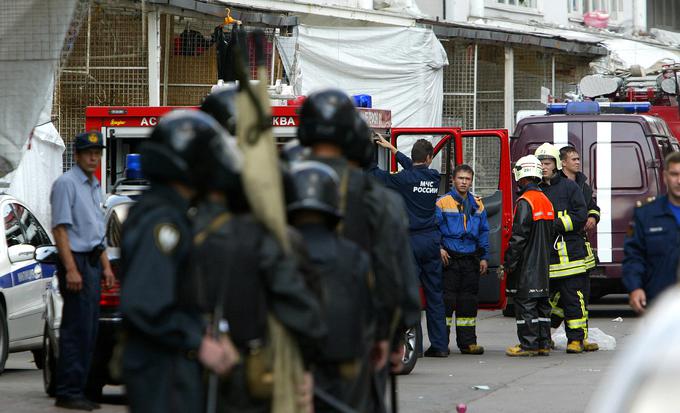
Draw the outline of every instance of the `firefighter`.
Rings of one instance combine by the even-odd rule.
[[[517,324],[517,333],[520,344],[506,349],[506,355],[513,357],[541,355],[547,357],[550,353],[550,319],[551,307],[549,301],[549,266],[553,239],[552,235],[554,215],[553,205],[537,186],[542,178],[542,164],[534,155],[528,155],[518,160],[513,172],[519,188],[519,197],[515,204],[512,233],[505,255],[504,265],[508,275],[506,286],[506,294],[513,297]]]
[[[192,284],[203,312],[212,319],[211,324],[227,326],[229,336],[236,346],[241,361],[229,376],[220,381],[218,412],[268,412],[274,409],[273,387],[280,386],[285,389],[295,377],[294,366],[282,371],[273,371],[277,348],[282,342],[271,325],[274,319],[296,338],[294,347],[286,350],[292,357],[286,365],[295,364],[309,366],[326,331],[322,319],[317,297],[309,292],[293,256],[285,254],[272,234],[256,220],[249,209],[238,172],[215,168],[210,180],[208,196],[199,206],[195,221],[195,247],[192,264]],[[213,311],[221,307],[219,314]],[[234,145],[232,152],[238,152]]]
[[[419,139],[413,146],[410,159],[383,138],[379,137],[376,143],[380,146],[390,150],[404,169],[395,174],[380,170],[374,162],[368,172],[388,187],[398,192],[403,199],[408,213],[410,242],[417,268],[417,274],[426,296],[426,314],[428,335],[431,345],[424,355],[428,357],[445,357],[449,355],[448,340],[445,334],[445,308],[443,298],[442,273],[442,264],[439,252],[439,242],[441,235],[435,219],[435,203],[437,199],[440,181],[440,175],[437,170],[430,168],[434,154],[432,144],[424,139]]]
[[[438,199],[436,205],[436,220],[441,233],[440,250],[440,259],[444,266],[444,301],[446,306],[447,330],[449,336],[454,309],[456,314],[455,319],[457,345],[462,354],[483,354],[484,348],[477,344],[476,329],[476,319],[478,308],[479,276],[486,274],[488,266],[489,243],[488,239],[489,229],[486,212],[482,201],[470,192],[475,171],[468,165],[462,164],[455,167],[452,174],[453,188],[450,192]]]
[[[562,165],[562,169],[559,173],[564,177],[576,182],[583,194],[588,210],[587,212],[588,216],[582,234],[585,240],[586,256],[585,265],[588,272],[586,281],[587,285],[585,293],[586,309],[588,308],[590,293],[590,271],[597,266],[597,261],[588,238],[589,234],[595,230],[600,218],[600,209],[596,202],[592,189],[588,183],[587,178],[580,170],[580,157],[578,151],[572,146],[566,146],[560,149],[560,160]],[[600,348],[597,343],[591,343],[584,339],[584,351],[596,351]],[[557,329],[564,319],[556,314],[552,314],[552,327]]]
[[[315,161],[304,161],[293,164],[291,172],[297,193],[287,207],[290,221],[302,235],[312,264],[320,279],[323,316],[326,325],[330,327],[315,361],[314,372],[315,386],[356,411],[368,411],[371,385],[371,373],[359,367],[368,362],[370,345],[374,340],[374,322],[373,281],[368,254],[354,243],[339,236],[335,230],[342,217],[339,208],[338,178],[334,171],[326,165]],[[331,412],[336,411],[321,398],[316,398],[315,412]]]
[[[551,202],[555,211],[553,248],[551,252],[550,269],[550,284],[552,313],[562,317],[566,320],[567,353],[582,353],[584,349],[584,340],[587,340],[588,328],[588,313],[586,307],[587,282],[586,255],[585,243],[581,233],[587,218],[587,210],[583,194],[576,183],[563,177],[558,173],[561,168],[559,150],[551,143],[544,143],[536,149],[535,156],[541,161],[543,170],[543,180],[539,186]]]
[[[390,199],[380,196],[385,192],[358,168],[349,164],[345,154],[356,137],[355,128],[356,111],[352,101],[342,92],[335,90],[325,90],[314,93],[307,97],[301,108],[298,135],[301,145],[311,147],[311,158],[332,167],[340,179],[341,210],[344,216],[343,222],[338,226],[338,231],[346,238],[356,243],[370,255],[372,268],[376,281],[375,291],[377,310],[376,341],[373,348],[372,367],[375,372],[380,372],[379,378],[374,380],[373,397],[376,411],[384,411],[384,392],[386,380],[385,368],[391,339],[398,324],[404,298],[404,281],[406,269],[401,267],[400,246],[395,244],[395,231],[399,231],[399,217],[394,215],[395,207],[384,208],[382,204]]]
[[[123,379],[132,412],[177,412],[200,411],[203,407],[202,366],[218,374],[226,374],[236,362],[236,355],[227,339],[217,340],[206,334],[205,325],[201,317],[199,303],[187,293],[189,256],[193,237],[187,213],[191,200],[205,190],[205,183],[212,168],[224,162],[229,169],[228,158],[218,156],[224,145],[224,131],[211,117],[196,111],[176,111],[164,117],[154,129],[149,140],[141,149],[142,166],[145,176],[151,181],[151,187],[131,210],[123,229],[122,252],[121,309],[124,319]]]

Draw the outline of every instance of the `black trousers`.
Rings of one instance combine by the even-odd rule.
[[[99,318],[99,311],[101,264],[97,261],[93,266],[89,260],[89,253],[79,253],[73,252],[75,263],[82,277],[82,289],[77,292],[67,291],[65,277],[66,271],[63,265],[58,264],[60,289],[63,299],[63,305],[59,341],[59,356],[57,364],[55,393],[58,398],[71,399],[84,397],[84,393],[95,347]]]
[[[550,332],[550,318],[551,308],[548,297],[526,298],[514,297],[513,300],[515,311],[517,326],[517,332],[521,347],[526,350],[550,349]]]
[[[551,324],[553,328],[557,328],[561,323],[565,319],[565,330],[568,341],[580,341],[587,339],[588,323],[588,313],[587,308],[588,304],[590,284],[588,274],[584,274],[562,278],[550,278],[550,285]]]
[[[447,331],[447,338],[449,338],[451,328],[454,324],[453,314],[455,310],[456,343],[459,348],[467,348],[470,344],[477,344],[476,329],[476,320],[478,309],[479,279],[480,275],[479,268],[480,259],[474,255],[455,255],[450,251],[451,258],[448,265],[443,269],[443,286]]]

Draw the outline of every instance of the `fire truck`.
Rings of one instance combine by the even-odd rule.
[[[484,184],[472,189],[476,194],[482,197],[487,212],[490,229],[490,247],[489,274],[493,274],[500,264],[509,239],[512,222],[512,191],[509,139],[507,129],[466,131],[459,128],[438,128],[434,127],[414,128],[393,128],[391,110],[360,107],[358,111],[374,131],[389,137],[395,146],[402,145],[424,136],[432,141],[438,161],[432,165],[440,165],[441,181],[440,196],[450,190],[452,169],[458,164],[467,163],[476,170],[475,182]],[[108,107],[86,107],[86,129],[100,131],[104,137],[106,147],[98,174],[104,193],[110,192],[116,182],[124,174],[126,154],[139,153],[139,146],[149,135],[162,116],[174,109],[197,109],[194,107],[144,107],[114,106]],[[282,144],[296,136],[299,122],[298,112],[300,99],[290,101],[291,105],[272,106],[272,126],[277,143]],[[499,309],[505,307],[506,302],[504,281],[499,281],[495,275],[489,275],[481,278],[480,291],[480,307],[488,309]],[[378,162],[381,168],[397,172],[397,163],[388,151],[379,151]]]

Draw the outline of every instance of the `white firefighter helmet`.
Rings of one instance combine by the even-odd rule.
[[[514,174],[515,180],[518,181],[523,178],[529,177],[532,178],[537,178],[539,181],[542,177],[542,165],[540,160],[536,156],[532,155],[528,155],[521,158],[517,161],[513,170]]]
[[[560,153],[556,146],[552,144],[546,142],[539,146],[536,150],[534,154],[540,161],[547,158],[553,158],[555,161],[557,170],[562,170],[562,165],[560,159]]]

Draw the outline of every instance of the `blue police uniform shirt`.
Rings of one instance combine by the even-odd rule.
[[[409,230],[414,231],[429,229],[436,230],[435,211],[435,205],[438,195],[440,180],[440,175],[437,170],[429,168],[425,165],[413,165],[412,160],[402,153],[397,151],[396,159],[404,169],[396,174],[391,174],[380,169],[375,164],[369,169],[369,173],[385,184],[389,188],[393,189],[400,193],[404,199],[409,219]]]
[[[671,212],[673,213],[678,224],[680,227],[680,206],[677,206],[673,204],[669,201],[668,205],[669,205]]]
[[[94,177],[90,180],[81,168],[76,165],[65,173],[54,182],[50,196],[52,219],[52,228],[62,225],[66,226],[71,248],[73,252],[89,252],[95,247],[103,243],[105,232],[104,214],[102,208],[102,200],[99,181]]]

